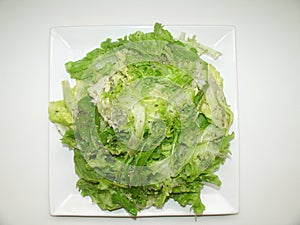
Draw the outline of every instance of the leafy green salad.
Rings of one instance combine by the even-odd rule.
[[[186,38],[183,33],[177,40],[160,23],[156,23],[152,32],[146,33],[139,31],[113,41],[109,38],[102,42],[99,47],[89,52],[81,60],[66,62],[65,67],[71,78],[77,83],[73,86],[66,80],[62,81],[63,100],[51,101],[48,108],[50,122],[54,123],[62,136],[61,142],[74,151],[74,159],[75,171],[79,178],[76,185],[82,196],[88,196],[103,210],[125,209],[131,216],[137,216],[140,211],[151,207],[162,208],[168,200],[173,199],[183,207],[190,206],[195,215],[202,214],[205,209],[200,197],[201,190],[206,183],[221,186],[221,181],[215,173],[230,154],[229,145],[235,134],[229,131],[233,120],[233,114],[223,93],[223,80],[216,68],[204,60],[204,55],[217,60],[221,53],[197,42],[195,36]]]

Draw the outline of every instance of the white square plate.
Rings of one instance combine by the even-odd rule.
[[[222,181],[222,186],[218,189],[206,185],[201,192],[201,198],[206,207],[203,215],[230,214],[234,214],[239,212],[239,149],[237,80],[236,67],[235,42],[235,29],[231,26],[165,26],[175,37],[179,36],[181,32],[185,32],[189,36],[196,35],[198,41],[203,44],[222,52],[222,56],[216,61],[206,58],[205,60],[210,62],[220,71],[221,75],[224,79],[224,91],[228,102],[235,116],[232,129],[235,133],[235,138],[231,143],[231,148],[232,155],[220,169],[217,173]],[[52,28],[50,32],[50,101],[62,99],[61,80],[68,80],[72,83],[67,72],[65,70],[64,64],[69,61],[74,61],[82,58],[88,52],[99,46],[100,43],[109,37],[113,40],[138,30],[148,32],[153,30],[153,26],[82,26],[78,27],[60,27]],[[131,216],[124,210],[119,210],[112,212],[100,210],[97,205],[92,203],[90,199],[81,197],[79,192],[76,188],[76,182],[78,178],[74,171],[73,156],[73,152],[61,145],[60,138],[61,138],[53,124],[49,121],[49,182],[50,214],[57,216],[99,216],[122,217]],[[189,206],[185,208],[173,201],[168,201],[162,209],[150,208],[139,213],[139,216],[173,216],[194,215]]]

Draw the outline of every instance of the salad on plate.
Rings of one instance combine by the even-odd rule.
[[[177,39],[161,24],[156,23],[152,32],[145,33],[140,31],[125,36],[114,41],[108,37],[99,47],[87,53],[85,57],[77,61],[66,62],[65,67],[71,78],[76,81],[73,87],[66,79],[62,81],[63,99],[50,102],[48,109],[50,121],[54,123],[61,135],[61,142],[74,152],[74,168],[78,178],[76,185],[82,196],[88,196],[103,210],[125,209],[131,216],[137,216],[139,212],[151,207],[162,208],[169,199],[173,199],[183,207],[190,206],[195,215],[202,214],[205,209],[200,197],[202,187],[209,183],[220,187],[221,181],[215,173],[225,161],[230,153],[230,142],[234,137],[234,133],[229,131],[234,118],[223,91],[223,80],[217,68],[203,59],[207,57],[217,60],[221,53],[197,42],[196,37],[185,37],[184,33]]]

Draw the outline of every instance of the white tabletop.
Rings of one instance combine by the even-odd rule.
[[[87,25],[151,25],[157,21],[169,25],[232,25],[236,28],[237,65],[239,92],[240,152],[240,213],[236,215],[199,217],[196,223],[204,225],[267,225],[300,225],[300,146],[299,142],[300,112],[299,88],[300,80],[300,0],[274,1],[269,0],[263,1],[200,1],[188,0],[184,1],[158,0],[147,1],[137,0],[120,1],[114,0],[107,1],[99,0],[83,1],[65,0],[40,1],[28,0],[0,0],[0,101],[1,105],[0,118],[1,129],[0,170],[0,225],[10,225],[97,224],[195,224],[194,217],[139,218],[135,220],[127,218],[63,217],[52,217],[49,213],[48,182],[48,119],[47,108],[48,104],[49,46],[49,29],[54,26]]]

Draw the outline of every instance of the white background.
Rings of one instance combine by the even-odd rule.
[[[139,0],[116,1],[62,0],[43,1],[23,0],[0,0],[0,133],[0,225],[19,225],[96,224],[161,224],[244,225],[300,225],[300,219],[300,118],[300,88],[300,0],[277,1],[239,0],[234,1],[158,0],[145,1]],[[237,62],[239,89],[240,131],[240,211],[239,215],[199,217],[196,223],[192,217],[141,218],[136,220],[116,218],[54,217],[49,216],[48,183],[48,120],[47,110],[48,102],[49,48],[49,28],[53,26],[86,25],[151,25],[157,21],[170,25],[236,25]]]

